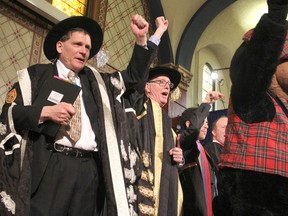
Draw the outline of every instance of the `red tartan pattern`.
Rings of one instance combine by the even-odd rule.
[[[283,111],[272,97],[275,106],[276,112],[275,116],[271,122],[266,121],[264,122],[248,124],[242,121],[234,112],[230,103],[228,113],[228,124],[226,130],[226,138],[224,147],[220,158],[219,167],[229,167],[266,173],[280,175],[288,178],[288,119]],[[288,107],[287,101],[282,100],[286,107]]]

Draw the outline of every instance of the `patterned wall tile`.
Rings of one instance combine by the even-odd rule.
[[[1,55],[0,62],[0,110],[4,102],[7,92],[12,88],[13,84],[17,81],[17,77],[16,72],[21,69],[25,68],[32,64],[39,63],[39,62],[43,63],[48,62],[43,54],[42,49],[43,38],[47,31],[33,23],[33,19],[30,19],[26,16],[20,11],[10,7],[10,6],[0,2],[0,51]]]
[[[103,47],[109,51],[109,64],[116,68],[121,70],[126,68],[128,64],[132,54],[133,48],[135,42],[135,38],[131,31],[130,26],[130,20],[133,14],[141,14],[144,18],[144,13],[142,4],[140,0],[109,0],[107,6],[106,20],[105,24],[104,35],[104,42]]]
[[[26,28],[20,25],[2,14],[0,14],[0,21],[1,25],[0,32],[0,49],[1,57],[0,59],[1,63],[0,78],[2,82],[0,87],[1,91],[0,100],[1,105],[4,101],[7,91],[11,88],[11,84],[17,80],[16,75],[16,71],[23,68],[28,66],[31,46],[33,36],[33,32]]]

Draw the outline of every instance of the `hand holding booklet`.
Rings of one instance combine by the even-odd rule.
[[[45,107],[43,106],[51,106],[57,104],[61,102],[64,102],[73,104],[75,101],[81,89],[81,87],[70,82],[62,79],[56,76],[46,80],[34,102],[33,105]],[[55,137],[60,127],[60,125],[55,123],[51,121],[45,121],[39,128],[39,133],[42,133],[51,137]]]

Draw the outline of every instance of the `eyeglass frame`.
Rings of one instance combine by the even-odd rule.
[[[150,83],[155,83],[162,87],[166,86],[168,84],[171,90],[174,86],[174,83],[170,82],[171,81],[159,80],[151,80],[147,82]]]

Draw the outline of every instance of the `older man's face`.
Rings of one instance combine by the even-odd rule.
[[[145,89],[147,96],[156,102],[162,107],[167,103],[170,91],[170,79],[166,76],[160,76],[156,77],[146,83],[146,87]]]
[[[221,118],[217,120],[215,127],[212,131],[213,139],[215,139],[216,140],[222,144],[224,144],[225,140],[225,131],[227,126],[228,118],[226,117],[221,117]]]
[[[67,41],[63,42],[58,41],[56,45],[57,50],[59,54],[59,58],[64,65],[71,70],[75,72],[77,72],[81,71],[84,67],[88,59],[90,54],[91,44],[91,40],[89,35],[83,32],[79,32],[78,31],[71,33],[70,37]]]

